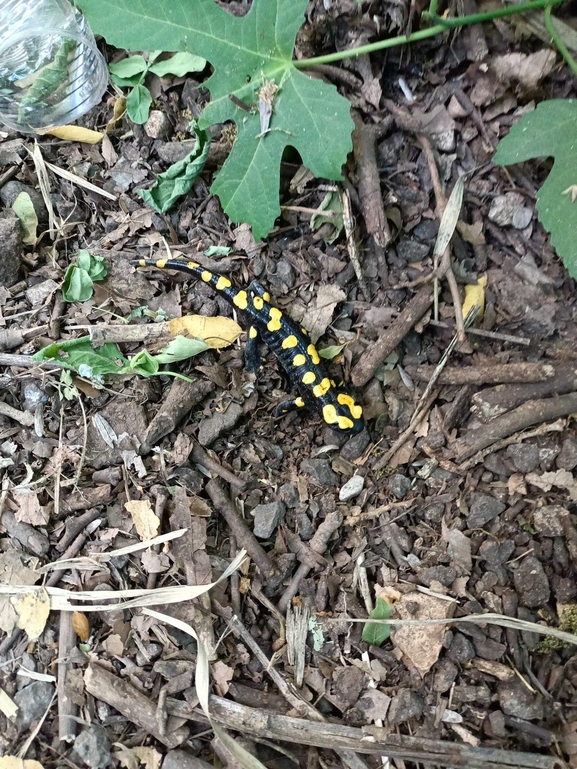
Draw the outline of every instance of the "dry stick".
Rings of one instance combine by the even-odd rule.
[[[164,487],[158,484],[152,487],[151,491],[156,495],[155,506],[155,513],[159,520],[159,531],[162,532],[162,524],[167,501],[168,501],[168,492]],[[151,590],[155,588],[157,580],[158,574],[157,572],[149,572],[147,579],[147,589]],[[163,546],[161,544],[157,544],[151,549],[156,553],[160,553]]]
[[[286,681],[269,660],[256,641],[237,617],[213,601],[215,612],[225,619],[228,626],[235,636],[241,640],[253,653],[265,672],[269,675],[281,693],[289,703],[303,718],[307,717],[312,721],[327,723],[324,718],[311,704],[304,700],[294,686]],[[352,769],[368,769],[367,764],[353,752],[345,749],[340,752],[341,758]]]
[[[564,763],[553,756],[492,748],[474,748],[467,745],[446,740],[437,740],[400,734],[387,734],[387,729],[371,726],[359,728],[336,723],[324,723],[320,729],[317,721],[286,716],[267,709],[253,708],[212,694],[208,700],[213,721],[236,731],[253,735],[263,739],[329,748],[339,751],[346,749],[369,754],[386,755],[398,761],[404,760],[445,767],[462,767],[469,769],[564,769]],[[192,709],[186,704],[168,697],[167,708],[169,713],[201,723],[207,723],[205,715]]]
[[[58,736],[60,741],[72,742],[76,734],[76,723],[75,718],[78,708],[66,691],[66,677],[68,672],[74,668],[70,660],[70,655],[76,644],[76,639],[72,624],[72,612],[60,612],[59,617],[58,662],[57,687],[58,719]]]
[[[193,449],[190,456],[194,462],[214,474],[218,476],[238,491],[243,491],[247,484],[226,468],[224,467],[215,459],[199,444],[195,442]]]
[[[309,549],[319,554],[324,553],[327,548],[330,538],[343,522],[343,515],[338,511],[334,511],[326,515],[325,519],[319,526],[309,543]],[[283,615],[285,614],[289,603],[298,591],[301,581],[307,577],[311,570],[311,566],[306,563],[301,563],[297,569],[288,586],[278,602],[277,606],[279,610]]]
[[[0,366],[15,366],[27,368],[37,368],[41,370],[59,370],[66,367],[62,364],[60,364],[53,361],[47,362],[41,362],[34,360],[32,356],[26,355],[20,355],[5,353],[0,353]]]
[[[517,444],[526,440],[553,432],[562,432],[566,426],[566,420],[560,419],[553,423],[541,425],[537,428],[533,430],[517,432],[502,440],[498,441],[490,446],[478,452],[468,460],[455,467],[454,472],[464,472],[470,469],[484,460],[487,455],[501,450],[513,444]]]
[[[163,734],[160,729],[156,717],[156,708],[154,703],[145,695],[125,680],[111,673],[101,665],[92,664],[87,667],[84,678],[86,691],[97,699],[107,703],[117,710],[130,721],[171,749],[175,748],[184,742],[189,734],[188,728],[181,726],[171,731],[170,720],[167,726],[167,732]]]
[[[341,203],[343,224],[346,234],[347,248],[351,262],[353,266],[358,283],[365,300],[369,301],[370,295],[363,273],[360,261],[357,243],[355,236],[355,223],[352,211],[351,199],[348,190],[345,189],[340,191],[340,197]]]
[[[526,337],[522,337],[514,335],[477,328],[467,328],[466,333],[476,336],[517,344],[528,346],[531,344],[531,339]],[[441,321],[429,320],[429,325],[440,328],[452,330],[450,325]]]
[[[67,550],[67,549],[80,533],[84,531],[90,523],[100,516],[100,512],[96,509],[90,509],[85,513],[75,518],[69,523],[67,521],[66,531],[56,546],[56,549],[61,553]]]
[[[577,365],[562,365],[555,368],[555,376],[543,382],[530,382],[524,379],[525,383],[505,386],[501,385],[483,390],[473,396],[473,413],[483,422],[489,421],[529,400],[539,399],[568,393],[577,390]]]
[[[555,375],[555,367],[550,364],[520,363],[512,363],[508,364],[495,364],[462,368],[446,368],[440,376],[438,382],[443,385],[459,385],[471,384],[478,385],[517,382],[552,382]],[[433,366],[407,366],[407,373],[413,378],[427,383],[437,368]]]
[[[357,387],[365,385],[373,376],[378,367],[402,341],[416,323],[420,320],[430,307],[433,302],[433,296],[432,287],[428,285],[421,289],[410,301],[391,325],[368,350],[364,352],[357,364],[353,367],[351,375],[353,384]]]
[[[461,462],[493,444],[497,441],[534,425],[565,417],[577,411],[577,392],[573,392],[566,395],[548,399],[530,401],[508,413],[498,417],[486,425],[476,430],[470,430],[466,436],[456,441],[454,445],[454,457],[457,462]]]
[[[88,538],[100,525],[100,520],[96,519],[83,530],[73,541],[70,545],[61,555],[56,561],[66,560],[77,556]],[[52,587],[56,586],[68,569],[54,570],[46,582],[46,586]]]
[[[206,490],[214,505],[216,511],[222,515],[231,531],[236,538],[237,544],[241,549],[245,549],[261,573],[263,579],[269,579],[275,575],[276,571],[273,563],[245,522],[237,512],[233,504],[228,496],[217,481],[213,479],[207,483]]]

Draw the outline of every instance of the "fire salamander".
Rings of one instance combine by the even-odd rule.
[[[257,373],[262,366],[257,347],[258,338],[262,340],[275,355],[287,373],[292,384],[296,386],[302,395],[292,400],[281,403],[276,410],[276,416],[305,407],[316,410],[331,428],[352,435],[362,431],[364,424],[362,407],[343,389],[337,386],[325,373],[319,355],[306,330],[270,303],[270,294],[262,285],[254,280],[246,290],[233,286],[228,278],[214,274],[197,263],[163,259],[159,260],[141,259],[130,262],[135,265],[177,270],[187,273],[207,283],[237,309],[248,325],[248,338],[245,353],[245,364],[248,371]]]

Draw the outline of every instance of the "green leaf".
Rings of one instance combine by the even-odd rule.
[[[225,256],[229,255],[232,251],[232,247],[212,245],[206,249],[203,253],[206,257],[219,256]]]
[[[559,100],[541,102],[534,111],[525,115],[519,123],[512,127],[508,135],[500,142],[493,160],[497,165],[507,165],[541,157],[554,157],[554,164],[546,180],[538,192],[536,206],[539,218],[545,229],[551,233],[551,242],[562,259],[571,277],[577,279],[577,200],[573,201],[574,193],[577,194],[577,155],[575,151],[577,144],[577,100]]]
[[[109,71],[112,76],[124,79],[129,79],[142,74],[147,71],[148,65],[142,55],[134,55],[115,63],[109,64]]]
[[[196,72],[201,71],[206,67],[207,61],[199,56],[185,52],[179,52],[170,58],[154,64],[148,70],[161,77],[171,74],[181,77],[190,72]]]
[[[327,211],[330,215],[324,215],[321,213],[316,213],[311,216],[310,225],[312,230],[318,229],[322,224],[327,223],[331,225],[333,229],[332,234],[325,239],[328,244],[332,244],[339,237],[344,225],[343,221],[341,197],[337,192],[327,192],[319,207],[319,211]]]
[[[371,645],[380,646],[390,637],[391,627],[387,624],[374,623],[369,621],[364,625],[362,635],[362,640]],[[392,606],[384,599],[378,596],[376,606],[370,614],[369,619],[383,620],[390,619],[392,612]]]
[[[134,87],[127,96],[126,105],[128,115],[134,124],[144,124],[148,118],[152,99],[150,92],[144,85],[140,84]]]
[[[342,345],[334,345],[323,348],[318,350],[319,356],[324,359],[331,360],[337,357],[341,353],[345,346],[344,344]]]
[[[210,138],[207,132],[198,130],[193,122],[190,126],[196,137],[195,149],[182,160],[173,164],[163,173],[159,174],[153,187],[147,190],[136,190],[138,194],[152,207],[160,213],[166,213],[178,199],[189,191],[204,165],[210,148]]]
[[[140,83],[142,79],[142,75],[136,75],[130,78],[122,78],[112,75],[111,74],[111,79],[114,84],[121,88],[130,87],[132,88]]]
[[[75,265],[70,265],[66,271],[62,288],[62,293],[66,302],[81,302],[86,301],[93,295],[93,282],[86,270]]]
[[[32,358],[37,361],[55,361],[66,368],[76,372],[81,376],[88,379],[92,379],[98,383],[102,383],[102,377],[107,374],[120,374],[128,365],[128,361],[122,354],[116,344],[106,343],[97,349],[93,348],[90,338],[87,336],[52,344],[37,352]]]
[[[339,95],[334,86],[309,77],[295,67],[292,60],[295,37],[303,21],[308,0],[253,0],[251,10],[243,17],[234,17],[212,0],[104,0],[78,0],[93,30],[117,47],[134,50],[153,47],[164,50],[191,51],[207,59],[215,69],[207,84],[213,99],[201,116],[200,127],[232,120],[237,124],[237,137],[234,147],[211,188],[220,198],[225,211],[233,221],[252,223],[255,240],[267,235],[280,211],[278,194],[281,158],[286,147],[291,145],[299,152],[304,164],[317,176],[334,180],[342,178],[341,169],[352,146],[351,135],[353,127],[348,100]],[[259,100],[258,92],[268,80],[281,89],[273,97],[270,130],[262,135],[259,114],[246,112],[230,99],[230,95],[256,108]]]
[[[165,364],[172,363],[184,360],[199,354],[211,348],[201,339],[194,339],[188,338],[182,335],[178,335],[157,355],[153,358],[160,364]]]
[[[140,374],[143,376],[150,376],[155,375],[158,373],[160,366],[159,362],[147,351],[143,350],[132,357],[129,362],[129,366],[130,370]]]
[[[30,195],[26,192],[21,192],[14,201],[12,208],[20,221],[22,232],[22,242],[27,245],[35,245],[37,237],[38,218]]]
[[[90,277],[94,282],[102,280],[107,276],[107,269],[106,260],[102,257],[90,254],[87,250],[80,249],[78,253],[77,265],[86,271]]]

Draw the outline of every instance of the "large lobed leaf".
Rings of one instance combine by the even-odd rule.
[[[497,165],[507,165],[541,157],[554,157],[553,167],[537,195],[537,209],[540,220],[547,231],[551,233],[551,241],[571,276],[577,280],[577,101],[559,99],[540,103],[534,111],[525,115],[499,144],[497,152],[493,159]]]
[[[268,234],[280,212],[278,193],[281,157],[285,147],[291,146],[298,150],[305,164],[315,175],[333,180],[341,178],[341,167],[352,147],[351,136],[353,125],[347,100],[340,96],[334,86],[306,76],[293,65],[292,58],[295,38],[301,24],[308,0],[255,0],[248,14],[242,18],[234,17],[211,0],[79,0],[79,4],[95,32],[104,36],[112,45],[129,50],[187,51],[206,58],[215,69],[207,84],[213,98],[199,121],[200,128],[232,119],[237,125],[237,139],[229,156],[213,184],[212,191],[220,197],[224,209],[232,220],[250,222],[256,240]],[[270,131],[262,136],[258,112],[248,113],[231,101],[230,95],[253,107],[258,104],[258,93],[266,80],[281,87],[274,100]]]

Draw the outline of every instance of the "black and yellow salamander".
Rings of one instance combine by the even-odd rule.
[[[248,326],[248,338],[245,353],[245,363],[247,370],[257,373],[261,366],[257,345],[259,337],[276,356],[288,375],[291,383],[297,387],[301,395],[293,400],[281,403],[276,410],[276,415],[282,415],[292,410],[307,407],[317,411],[331,428],[352,435],[361,432],[364,426],[363,410],[353,397],[329,378],[323,368],[319,355],[306,330],[277,308],[270,304],[270,293],[260,284],[254,280],[246,290],[234,286],[228,278],[215,274],[193,261],[139,259],[131,261],[134,265],[176,270],[189,274],[209,285],[235,307]]]

